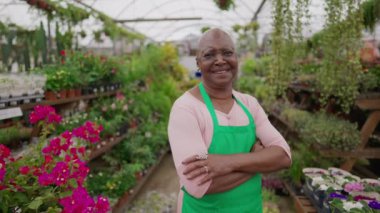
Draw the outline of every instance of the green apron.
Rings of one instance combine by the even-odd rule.
[[[256,173],[252,178],[240,185],[230,190],[219,193],[207,194],[199,199],[192,196],[182,187],[184,194],[182,209],[182,213],[206,213],[210,212],[227,213],[241,213],[245,212],[254,213],[262,213],[261,175]],[[238,100],[234,97],[237,102],[242,108],[249,119],[249,124],[246,126],[219,126],[214,107],[202,83],[200,83],[199,86],[203,99],[212,117],[214,129],[213,137],[208,152],[210,154],[226,154],[249,153],[256,140],[255,126],[253,118],[245,106]]]

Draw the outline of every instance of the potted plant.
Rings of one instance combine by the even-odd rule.
[[[36,145],[27,150],[23,156],[16,159],[12,157],[9,149],[0,143],[0,198],[1,208],[3,212],[15,211],[56,212],[81,212],[85,211],[94,212],[108,212],[110,208],[107,198],[100,196],[95,201],[88,193],[84,184],[89,171],[85,161],[87,157],[85,149],[87,143],[93,144],[99,141],[99,135],[101,127],[91,122],[87,122],[83,125],[71,131],[68,130],[60,135],[48,139],[47,137],[54,129],[57,124],[61,122],[61,118],[52,107],[36,105],[29,117],[32,124],[37,124],[42,127],[42,133]]]

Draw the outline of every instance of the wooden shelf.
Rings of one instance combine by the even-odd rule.
[[[353,157],[354,158],[359,158],[364,157],[367,159],[380,159],[380,148],[367,148],[365,149],[349,151],[345,151],[329,150],[323,150],[319,151],[322,156],[329,157],[334,157],[349,158]]]
[[[287,182],[283,182],[285,187],[288,191],[292,198],[293,199],[296,212],[297,213],[317,213],[317,210],[309,199],[309,198],[303,195],[298,195],[295,193]]]
[[[356,105],[363,110],[380,110],[380,97],[376,97],[378,98],[365,98],[357,99],[355,102]]]
[[[73,102],[81,100],[88,100],[102,97],[111,96],[116,94],[117,90],[113,91],[112,91],[96,94],[85,95],[77,97],[62,99],[60,99],[52,101],[45,100],[40,102],[24,104],[16,106],[11,106],[14,107],[19,107],[23,110],[25,110],[32,109],[34,106],[39,105],[59,105]]]
[[[114,146],[118,144],[127,137],[127,134],[125,134],[121,136],[113,139],[114,140],[110,141],[104,146],[99,149],[92,150],[90,154],[88,162],[100,156],[111,149]]]
[[[317,91],[311,86],[306,86],[294,84],[290,84],[289,83],[288,88],[296,92],[298,92],[302,91],[312,93]]]
[[[113,206],[112,211],[114,213],[121,213],[123,212],[130,207],[130,205],[147,181],[152,175],[156,170],[163,160],[163,159],[170,149],[168,147],[161,155],[157,161],[157,163],[153,165],[153,166],[149,168],[147,174],[140,180],[136,186],[126,192],[125,193],[122,197],[120,197],[116,204]],[[133,193],[131,194],[129,193],[132,189]]]
[[[283,128],[281,133],[282,133],[284,138],[288,139],[288,136],[291,136],[297,139],[299,138],[297,131],[286,121],[277,114],[272,112],[269,112],[269,117],[273,118],[275,120],[271,120],[272,124],[276,125],[277,124],[281,125]],[[279,128],[278,125],[277,128]]]

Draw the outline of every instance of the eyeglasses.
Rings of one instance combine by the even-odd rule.
[[[229,59],[235,55],[235,52],[231,50],[223,50],[219,51],[209,51],[201,55],[201,59],[204,61],[213,61],[217,59],[219,54],[220,55],[224,60]]]

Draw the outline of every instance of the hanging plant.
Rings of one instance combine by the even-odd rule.
[[[215,4],[217,5],[219,9],[224,10],[229,10],[235,6],[234,1],[235,0],[214,0]]]
[[[361,33],[363,28],[361,11],[359,3],[354,0],[336,0],[332,1],[326,1],[326,14],[325,31],[322,37],[322,50],[324,55],[320,72],[318,74],[318,82],[321,94],[321,103],[325,105],[330,98],[336,99],[337,104],[341,106],[344,111],[348,112],[354,101],[358,93],[359,82],[361,71],[361,67],[359,59],[359,52],[361,45]]]
[[[239,52],[243,53],[252,52],[250,53],[256,52],[257,46],[257,30],[259,29],[259,25],[257,22],[253,21],[245,25],[239,25],[237,24],[232,26],[232,30],[238,35],[237,43],[237,47],[239,51]]]
[[[98,19],[103,22],[103,32],[109,37],[113,39],[122,37],[132,39],[144,39],[144,37],[142,34],[136,33],[131,32],[122,27],[119,27],[115,22],[115,21],[108,16],[102,13],[98,13],[97,16]]]
[[[380,19],[380,0],[370,0],[363,2],[362,6],[363,16],[363,21],[365,28],[371,30],[369,31],[373,32],[376,24]]]
[[[302,29],[303,22],[301,21],[304,17],[308,17],[308,8],[311,0],[296,0],[295,11],[292,10],[292,9],[290,0],[274,0],[273,5],[274,23],[272,37],[272,51],[274,58],[273,62],[270,67],[269,77],[269,81],[272,86],[272,89],[275,95],[279,96],[283,95],[288,85],[293,77],[293,72],[296,66],[294,61],[299,54],[300,44],[303,42]]]
[[[62,6],[62,1],[60,0],[27,0],[27,3],[33,7],[41,10],[46,13],[49,17],[58,19],[65,20],[74,24],[76,24],[90,17],[90,13],[83,9],[65,1],[63,1],[65,6]]]

